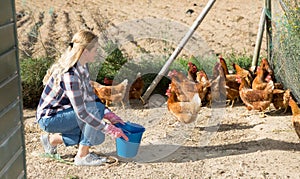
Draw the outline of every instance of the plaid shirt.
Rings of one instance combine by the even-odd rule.
[[[94,127],[102,129],[105,123],[102,119],[96,118],[93,114],[89,113],[86,109],[85,103],[87,102],[100,101],[93,91],[91,85],[89,84],[90,80],[87,65],[82,66],[80,63],[77,63],[66,72],[62,76],[60,84],[57,90],[53,90],[53,83],[55,79],[51,78],[48,83],[45,87],[41,96],[37,109],[37,113],[36,115],[37,121],[43,117],[50,117],[54,115],[58,112],[72,107],[79,118]],[[106,108],[105,113],[108,112]]]

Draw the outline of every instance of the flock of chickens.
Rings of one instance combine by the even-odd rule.
[[[260,113],[260,117],[265,117],[265,110],[269,108],[272,103],[276,110],[275,112],[282,109],[284,114],[290,105],[293,115],[292,122],[298,136],[300,139],[300,110],[297,104],[293,99],[289,89],[284,90],[282,83],[276,83],[273,71],[268,63],[267,59],[263,58],[255,73],[245,69],[234,63],[233,67],[236,72],[235,74],[230,74],[225,60],[221,56],[213,69],[213,74],[210,80],[204,70],[198,70],[197,66],[189,61],[188,66],[188,71],[187,76],[180,72],[174,70],[169,72],[168,76],[172,79],[166,94],[168,96],[167,105],[168,109],[180,122],[187,123],[193,122],[196,118],[201,106],[205,105],[210,106],[213,104],[226,104],[233,108],[235,101],[240,100],[246,107],[248,111],[253,110],[258,110]]]
[[[297,104],[292,98],[289,88],[285,90],[282,84],[275,82],[274,74],[266,58],[261,60],[260,66],[258,66],[255,73],[248,70],[244,69],[237,64],[232,64],[236,74],[230,74],[225,60],[220,56],[213,69],[213,74],[210,80],[204,70],[198,70],[197,66],[191,62],[188,63],[188,71],[186,76],[183,72],[173,70],[168,73],[168,77],[172,79],[166,92],[167,98],[167,107],[171,114],[175,116],[178,121],[185,123],[190,123],[196,120],[198,114],[202,106],[206,106],[210,107],[214,104],[224,104],[228,105],[232,108],[238,99],[246,106],[247,110],[258,110],[260,113],[260,117],[265,117],[265,110],[269,108],[271,104],[278,110],[283,109],[285,113],[290,105],[293,115],[292,122],[298,136],[300,139],[300,109]],[[117,85],[102,85],[93,81],[91,83],[97,96],[108,106],[112,102],[121,102],[124,109],[124,104],[123,100],[127,91],[129,99],[140,99],[145,104],[141,96],[143,92],[144,82],[139,72],[135,81],[129,84],[127,79]],[[129,91],[126,89],[130,85]]]

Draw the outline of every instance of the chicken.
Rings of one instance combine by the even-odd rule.
[[[184,81],[188,80],[188,79],[184,73],[174,70],[173,70],[168,73],[168,77],[170,77],[172,81],[174,79],[175,80],[176,79],[178,81]]]
[[[210,85],[211,85],[207,75],[204,70],[201,70],[197,72],[196,82],[197,84],[198,93],[200,98],[203,104],[204,101],[209,102],[209,100],[207,100],[207,95],[210,90]]]
[[[178,101],[187,101],[189,100],[185,93],[184,94],[182,89],[180,85],[181,82],[187,80],[186,76],[181,72],[175,71],[177,70],[171,70],[173,71],[169,71],[168,76],[169,77],[171,78],[171,82],[168,89],[176,94],[176,97]]]
[[[258,68],[257,66],[256,76],[253,81],[252,84],[252,89],[257,90],[263,90],[267,85],[268,84],[266,80],[268,80],[265,78],[269,77],[267,78],[271,79],[271,76],[267,73],[265,72],[267,71],[259,66]]]
[[[206,82],[207,76],[203,72],[199,72],[204,75],[206,76],[202,79],[199,79],[202,81],[200,82],[195,82],[190,80],[182,73],[175,70],[171,71],[173,72],[169,72],[168,76],[171,77],[171,81],[170,86],[171,90],[176,93],[178,100],[183,102],[185,101],[189,101],[194,97],[195,93],[198,93],[201,100],[204,100],[205,97],[207,92],[208,85],[209,85],[207,80]],[[199,78],[203,78],[199,76],[198,78]]]
[[[115,103],[120,102],[122,105],[124,109],[125,107],[123,100],[126,92],[127,84],[128,86],[128,81],[126,78],[124,81],[116,85],[110,86],[108,86],[102,85],[94,81],[90,81],[90,83],[93,88],[95,93],[104,104],[108,107],[111,102]]]
[[[273,73],[273,71],[270,66],[266,58],[263,58],[260,64],[260,66],[258,66],[256,72],[256,76],[253,81],[252,84],[252,89],[257,90],[263,90],[267,87],[268,83],[270,80],[274,81],[274,76],[272,79]],[[274,106],[276,110],[274,112],[278,111],[280,109],[284,109],[284,114],[287,110],[289,97],[290,97],[290,91],[288,90],[284,91],[283,88],[283,86],[279,83],[274,83],[274,87],[272,100],[273,106]]]
[[[273,95],[272,102],[276,110],[277,112],[277,110],[284,109],[283,113],[286,113],[289,104],[288,104],[291,94],[290,96],[290,91],[289,89],[285,90],[275,89],[273,91]]]
[[[113,84],[113,80],[107,77],[104,77],[103,82],[104,85],[111,86]]]
[[[167,103],[167,107],[171,114],[175,116],[177,120],[186,124],[194,122],[196,119],[201,106],[201,100],[198,94],[199,93],[194,93],[194,95],[190,101],[185,101],[183,102],[178,100],[176,93],[169,88],[166,93],[166,94],[168,97]]]
[[[186,101],[190,101],[194,94],[198,92],[194,82],[190,81],[182,72],[179,72],[175,70],[168,72],[168,75],[171,79],[170,87],[173,92],[175,92],[178,99],[178,100],[183,102]]]
[[[261,62],[259,67],[264,70],[264,76],[267,77],[265,76],[270,75],[272,77],[273,83],[275,79],[273,71],[269,64],[268,60],[265,58],[264,57],[261,61]]]
[[[198,69],[196,65],[191,62],[188,62],[188,79],[195,82],[196,81]]]
[[[145,84],[143,79],[142,78],[141,73],[139,72],[136,77],[135,81],[131,84],[129,92],[129,99],[139,99],[141,100],[144,105],[145,103],[142,97],[141,98],[143,90]]]
[[[227,100],[229,101],[229,105],[231,102],[231,106],[229,107],[233,107],[234,103],[238,98],[239,100],[239,84],[236,80],[236,74],[229,74],[228,68],[226,63],[224,59],[220,55],[219,60],[219,61],[223,70],[223,72],[225,76],[225,80],[226,86],[225,85],[226,91]]]
[[[203,70],[201,70],[197,72],[197,77],[196,81],[199,83],[202,83],[203,87],[202,93],[200,90],[199,95],[201,99],[202,104],[206,104],[206,106],[210,106],[212,101],[211,88],[211,79],[210,81],[205,71]]]
[[[260,117],[265,117],[264,110],[269,107],[272,101],[273,92],[274,86],[274,84],[272,80],[269,81],[268,84],[264,90],[255,90],[250,88],[250,84],[247,82],[245,78],[238,76],[237,75],[237,80],[240,84],[239,92],[241,99],[246,106],[248,110],[258,110],[260,113]]]
[[[292,98],[293,97],[290,97],[289,102],[289,106],[291,107],[292,111],[292,123],[295,130],[300,140],[300,109],[297,104]]]
[[[259,67],[264,70],[264,77],[269,76],[270,76],[274,83],[274,89],[281,89],[283,90],[284,88],[282,84],[278,82],[276,82],[276,81],[273,70],[272,69],[269,64],[268,60],[265,58],[264,57],[261,61],[260,65]]]
[[[219,61],[224,71],[225,76],[226,75],[229,75],[229,72],[226,61],[225,60],[222,56],[219,56]]]
[[[217,62],[213,70],[213,78],[211,81],[211,101],[212,103],[221,104],[224,102],[225,105],[226,99],[226,84],[224,72],[222,67],[220,63]]]
[[[253,75],[249,72],[251,71],[245,69],[241,67],[237,64],[233,63],[233,68],[234,68],[236,72],[236,76],[237,75],[241,77],[245,78],[245,79],[250,86],[251,87],[253,79]]]
[[[201,70],[197,72],[196,75],[197,75],[196,78],[196,82],[201,83],[201,82],[207,84],[205,83],[209,83],[209,79],[205,71],[203,70]]]
[[[228,101],[229,99],[229,103],[228,104],[232,103],[231,104],[230,107],[232,108],[234,105],[235,101],[236,101],[240,98],[239,91],[239,90],[232,88],[227,85],[225,86],[226,88],[226,97]]]
[[[234,86],[230,86],[236,89],[238,89],[239,85],[236,81],[236,74],[229,74],[229,71],[225,60],[220,55],[219,60],[219,62],[224,72],[224,74],[226,78],[227,81],[233,84],[230,84]]]

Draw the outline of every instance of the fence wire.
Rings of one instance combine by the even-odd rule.
[[[271,46],[272,52],[272,57],[270,62],[274,70],[275,75],[276,79],[284,85],[285,89],[289,89],[292,91],[292,95],[295,97],[298,102],[300,102],[300,51],[300,13],[299,0],[279,0],[275,1],[272,1],[272,11],[271,15],[272,23],[272,42]]]

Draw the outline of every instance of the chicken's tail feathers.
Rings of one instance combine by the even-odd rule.
[[[128,79],[124,79],[126,80],[123,80],[122,84],[127,86],[128,84]]]

